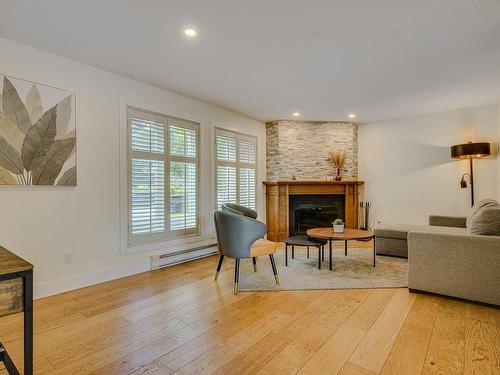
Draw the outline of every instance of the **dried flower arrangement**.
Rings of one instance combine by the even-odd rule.
[[[337,175],[335,176],[335,180],[340,182],[342,178],[341,173],[342,169],[344,166],[347,160],[347,156],[345,152],[331,152],[328,159],[337,171]]]
[[[347,157],[345,152],[331,152],[329,157],[329,161],[333,164],[335,168],[343,168],[344,164],[345,165]]]

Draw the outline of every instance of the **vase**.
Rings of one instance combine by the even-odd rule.
[[[341,169],[339,168],[337,168],[337,175],[335,177],[335,181],[341,181],[342,179],[341,173]]]
[[[333,225],[334,232],[337,233],[343,233],[344,231],[344,224],[339,224],[341,225]]]

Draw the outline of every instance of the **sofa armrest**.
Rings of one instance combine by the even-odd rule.
[[[432,226],[457,227],[460,228],[466,228],[466,217],[456,216],[429,215],[429,225]]]
[[[442,233],[438,233],[419,231],[413,231],[408,233],[408,283],[410,289],[420,290],[487,303],[491,304],[500,305],[500,236],[494,236]]]

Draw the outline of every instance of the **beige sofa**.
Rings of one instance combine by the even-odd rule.
[[[464,229],[462,233],[458,232],[454,233],[447,232],[414,230],[408,233],[408,285],[410,290],[431,292],[500,306],[500,237],[485,235],[471,235]]]
[[[430,216],[428,225],[385,224],[375,228],[377,254],[382,255],[408,256],[408,287],[413,291],[424,291],[496,305],[500,305],[500,235],[478,235],[469,233],[476,231],[478,227],[472,221],[481,221],[485,216],[472,216],[482,209],[481,202],[472,211],[468,219],[464,217]],[[487,229],[497,231],[499,226],[497,221],[492,228],[491,223],[487,223]],[[496,204],[491,199],[482,204]],[[472,227],[466,228],[468,220]],[[484,225],[484,221],[478,225]]]

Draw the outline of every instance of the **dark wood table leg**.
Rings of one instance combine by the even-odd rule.
[[[375,237],[373,237],[373,265],[375,268],[376,264],[376,250],[375,241]]]
[[[309,253],[310,248],[311,247],[307,246],[307,258],[311,257],[310,256],[310,251]]]
[[[329,269],[332,270],[333,270],[333,261],[332,246],[332,242],[333,242],[330,238],[329,243]]]
[[[347,256],[347,248],[348,244],[347,246],[347,240],[343,241],[345,242],[345,256]]]
[[[29,375],[33,375],[33,271],[28,271],[23,278],[24,298],[24,374]]]
[[[294,252],[295,248],[294,250],[295,246],[296,245],[292,245],[292,257],[291,255],[292,259],[294,259],[295,251]]]
[[[318,246],[318,269],[321,269],[322,258],[322,254],[323,246]]]
[[[285,266],[288,266],[288,244],[285,244]]]

